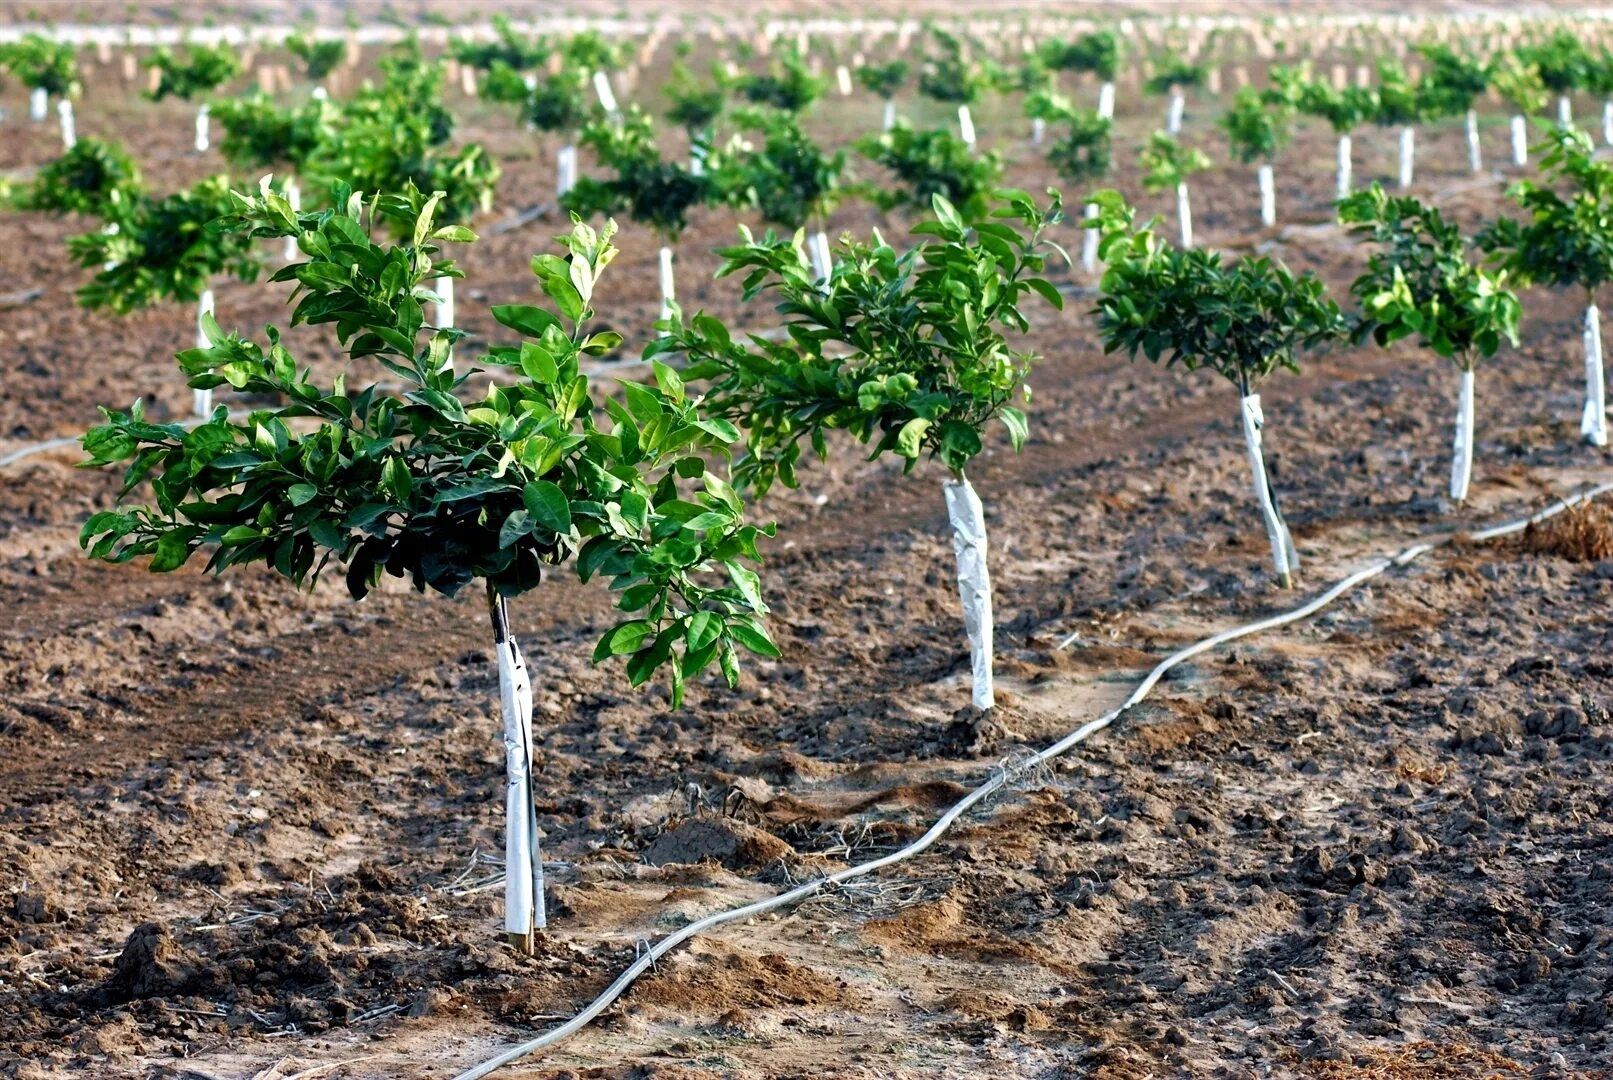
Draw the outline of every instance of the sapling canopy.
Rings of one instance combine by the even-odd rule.
[[[500,64],[520,73],[533,70],[545,64],[553,53],[553,46],[548,40],[518,33],[506,16],[497,14],[492,17],[494,36],[491,41],[455,40],[451,46],[451,54],[458,62],[482,71],[490,71]]]
[[[703,170],[706,157],[710,152],[715,124],[726,108],[726,93],[720,79],[707,83],[699,82],[686,65],[679,61],[674,63],[663,91],[669,104],[665,114],[666,119],[684,129],[690,148],[691,170],[697,173]]]
[[[215,46],[192,44],[184,46],[182,56],[165,47],[159,47],[147,61],[147,66],[156,70],[159,75],[157,84],[147,95],[154,101],[161,101],[170,96],[189,101],[209,93],[238,76],[242,70],[240,58],[233,48],[221,43]]]
[[[1134,212],[1116,191],[1103,191],[1092,197],[1100,216],[1088,226],[1101,230],[1100,254],[1106,263],[1096,315],[1106,354],[1118,351],[1190,370],[1206,368],[1220,373],[1237,387],[1241,401],[1242,424],[1256,495],[1265,523],[1276,573],[1285,588],[1291,586],[1299,565],[1298,554],[1278,506],[1265,465],[1262,434],[1265,424],[1258,390],[1277,369],[1298,370],[1299,353],[1339,340],[1347,329],[1343,317],[1320,280],[1310,272],[1297,276],[1277,261],[1245,256],[1229,267],[1219,252],[1173,248],[1156,234],[1157,219],[1137,228]]]
[[[299,33],[291,34],[286,40],[286,49],[302,61],[306,78],[316,83],[323,82],[344,60],[347,53],[347,42],[340,38],[317,38],[311,33]]]
[[[1608,444],[1599,311],[1596,302],[1596,291],[1613,278],[1613,165],[1597,160],[1588,136],[1571,128],[1557,126],[1548,132],[1548,149],[1540,164],[1547,182],[1521,181],[1508,188],[1509,196],[1528,214],[1526,221],[1503,217],[1482,230],[1477,240],[1519,283],[1582,289],[1586,306],[1584,342],[1586,397],[1581,419],[1581,435],[1595,447]]]
[[[1185,91],[1203,85],[1207,77],[1207,68],[1173,56],[1168,56],[1160,65],[1155,74],[1144,83],[1144,91],[1156,95],[1170,95],[1165,130],[1172,136],[1179,134],[1185,106]]]
[[[1478,360],[1492,358],[1504,341],[1516,346],[1521,307],[1517,295],[1507,286],[1507,271],[1492,272],[1474,261],[1459,228],[1413,197],[1389,197],[1377,183],[1339,203],[1339,218],[1359,240],[1376,245],[1365,270],[1350,287],[1359,305],[1353,334],[1358,342],[1370,337],[1382,347],[1415,334],[1421,346],[1454,362],[1461,374],[1450,488],[1451,500],[1460,504],[1467,497],[1474,444],[1474,374]]]
[[[1520,45],[1515,51],[1519,61],[1536,72],[1543,87],[1558,98],[1558,121],[1562,124],[1572,123],[1571,96],[1576,91],[1587,88],[1595,61],[1579,36],[1566,30],[1559,30],[1544,40]]]
[[[1190,201],[1187,182],[1190,176],[1210,168],[1212,162],[1202,150],[1182,143],[1165,131],[1155,131],[1139,154],[1139,165],[1144,171],[1141,184],[1150,194],[1173,190],[1176,197],[1180,240],[1183,247],[1193,247],[1193,231]]]
[[[1106,175],[1112,164],[1112,121],[1101,117],[1095,110],[1071,108],[1054,121],[1063,125],[1062,131],[1056,133],[1048,148],[1047,159],[1061,178],[1070,184],[1080,184]]]
[[[59,158],[40,168],[30,183],[11,196],[11,204],[18,209],[57,214],[77,214],[101,217],[111,224],[117,224],[143,197],[144,187],[138,168],[119,143],[87,138],[78,141]]]
[[[906,83],[910,73],[910,66],[906,60],[897,59],[881,64],[863,64],[855,70],[855,78],[862,87],[880,98],[885,103],[882,130],[889,130],[895,124],[895,111],[894,98]]]
[[[778,655],[759,619],[766,611],[754,569],[759,529],[744,523],[739,496],[707,466],[738,434],[728,422],[707,415],[673,371],[657,365],[657,385],[625,385],[621,400],[597,396],[581,364],[620,345],[618,334],[592,331],[594,286],[615,255],[611,225],[598,232],[580,223],[559,239],[560,254],[538,254],[532,266],[549,306],[495,306],[493,315],[518,341],[493,347],[482,360],[510,375],[473,402],[450,356],[463,331],[425,322],[426,282],[460,273],[440,247],[475,239],[464,225],[439,225],[434,214],[443,194],[363,197],[339,188],[334,209],[298,214],[266,185],[259,196],[238,196],[225,227],[243,238],[297,236],[306,260],[278,271],[275,280],[295,283],[291,325],[330,326],[353,361],[370,358],[407,388],[395,394],[377,385],[315,384],[271,326],[262,344],[207,323],[207,344],[177,357],[195,387],[223,385],[286,402],[234,421],[220,408],[198,427],[147,422],[139,407],[112,413],[83,439],[89,466],[125,465],[124,494],[148,483],[153,504],[102,511],[85,522],[81,541],[92,557],[118,563],[149,556],[152,571],[174,571],[199,556],[213,572],[259,562],[302,587],[341,564],[352,596],[363,598],[385,573],[449,597],[480,582],[486,590],[503,691],[507,774],[506,931],[526,950],[545,921],[533,785],[530,688],[505,603],[540,586],[545,570],[570,564],[581,579],[607,581],[625,618],[603,634],[594,658],[623,657],[633,686],[664,673],[676,706],[687,682],[716,664],[731,686],[738,680],[738,649]],[[386,239],[399,220],[410,223],[397,244]]]
[[[257,94],[216,102],[212,114],[226,130],[219,144],[220,153],[239,171],[291,169],[301,173],[305,164],[327,142],[337,136],[340,112],[329,100],[313,99],[297,106],[281,107],[266,95]]]
[[[1112,31],[1095,31],[1068,41],[1052,37],[1040,43],[1038,53],[1042,63],[1051,70],[1060,71],[1090,72],[1105,82],[1114,80],[1118,69],[1119,44],[1117,36]]]
[[[1052,245],[1044,234],[1063,217],[1058,195],[1044,210],[1023,192],[1003,191],[990,218],[966,219],[941,195],[932,200],[935,218],[914,228],[925,240],[900,253],[875,234],[870,243],[845,240],[827,285],[812,274],[797,237],[755,236],[742,226],[743,244],[722,250],[721,276],[743,274],[745,300],[767,293],[775,296],[789,336],[738,342],[720,322],[698,313],[686,324],[677,311],[647,355],[684,354],[689,380],[710,380],[706,405],[744,430],[745,452],[734,465],[735,481],[764,494],[775,481],[795,487],[797,463],[806,447],[825,458],[827,432],[841,430],[871,447],[871,458],[889,453],[903,459],[909,472],[925,458],[940,460],[951,475],[944,488],[959,566],[959,583],[973,665],[973,701],[978,708],[992,707],[990,586],[985,563],[986,538],[980,503],[964,473],[981,449],[986,428],[1001,421],[1015,450],[1027,437],[1026,415],[1014,404],[1029,393],[1024,383],[1033,357],[1010,347],[1005,333],[1029,330],[1022,303],[1036,295],[1061,308],[1060,292],[1041,276]]]
[[[900,120],[890,130],[879,135],[866,137],[856,143],[858,151],[891,172],[896,185],[871,189],[868,197],[885,209],[903,206],[929,209],[936,195],[942,196],[969,220],[985,215],[991,193],[1003,175],[1002,158],[994,151],[976,155],[966,143],[945,128],[915,129]]]
[[[1539,73],[1532,65],[1522,63],[1515,54],[1508,53],[1495,58],[1489,70],[1490,83],[1499,95],[1513,107],[1514,111],[1510,124],[1513,163],[1521,168],[1527,161],[1527,118],[1543,109],[1550,96],[1540,77]]]
[[[792,47],[784,50],[773,61],[766,72],[742,74],[736,81],[737,89],[744,100],[756,105],[763,105],[793,113],[802,113],[821,97],[828,85],[828,80],[811,74],[804,59],[796,49]]]

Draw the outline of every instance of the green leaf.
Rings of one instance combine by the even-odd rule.
[[[909,420],[901,428],[896,439],[896,452],[901,456],[908,459],[917,459],[922,451],[924,437],[932,423],[929,419],[920,417]]]
[[[153,572],[161,573],[175,571],[186,562],[190,553],[187,538],[181,533],[176,531],[163,534],[158,540],[148,568]]]
[[[593,653],[593,662],[597,663],[614,656],[628,655],[637,651],[645,638],[655,632],[654,624],[646,620],[632,620],[617,624],[600,639]]]
[[[287,499],[292,506],[301,506],[313,500],[318,494],[318,489],[314,484],[300,483],[287,488]]]
[[[539,480],[528,484],[523,489],[523,500],[532,520],[552,532],[562,535],[570,534],[572,527],[572,518],[570,504],[563,490],[552,482]]]
[[[779,658],[782,654],[778,647],[759,623],[750,617],[740,616],[729,620],[727,627],[729,635],[738,643],[753,653],[770,658]]]
[[[551,313],[543,309],[526,305],[494,305],[491,310],[494,317],[499,323],[526,337],[541,338],[548,327],[560,327],[560,321]]]

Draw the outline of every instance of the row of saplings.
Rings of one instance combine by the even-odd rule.
[[[330,325],[351,359],[373,358],[406,388],[315,384],[271,328],[256,342],[204,320],[206,343],[176,357],[194,389],[231,388],[284,402],[234,420],[221,406],[201,425],[148,422],[137,403],[84,436],[90,465],[125,464],[125,492],[147,485],[151,503],[95,513],[82,532],[91,557],[118,562],[149,556],[152,571],[175,571],[200,551],[212,571],[258,561],[303,586],[337,563],[360,599],[387,573],[448,596],[479,583],[486,591],[499,668],[507,767],[506,932],[525,950],[545,923],[528,675],[510,629],[506,602],[539,586],[544,571],[569,563],[581,579],[606,581],[624,618],[601,637],[593,658],[623,657],[633,686],[664,674],[676,708],[688,683],[714,668],[736,686],[741,652],[778,656],[767,630],[757,542],[774,528],[745,522],[745,495],[795,483],[802,454],[827,455],[827,434],[838,430],[912,468],[927,458],[941,462],[978,708],[992,708],[992,614],[982,507],[965,474],[995,420],[1017,450],[1029,434],[1020,401],[1034,356],[1011,347],[1007,335],[1028,332],[1027,298],[1061,307],[1061,293],[1043,275],[1063,209],[1055,191],[1045,207],[1022,192],[999,191],[988,216],[967,219],[941,197],[908,250],[844,237],[827,278],[814,272],[801,237],[751,236],[724,252],[720,276],[741,275],[745,299],[770,296],[789,334],[740,340],[717,318],[671,309],[643,350],[655,379],[603,395],[590,383],[586,360],[622,350],[620,334],[592,329],[595,286],[615,256],[613,223],[597,231],[580,220],[531,266],[547,303],[492,308],[512,339],[486,348],[476,363],[504,372],[479,400],[467,400],[454,353],[466,332],[427,321],[433,282],[461,276],[442,248],[476,239],[466,226],[440,223],[440,195],[338,193],[332,208],[299,213],[266,180],[257,195],[231,194],[232,211],[214,227],[247,238],[293,238],[301,257],[274,277],[294,284],[291,324]],[[1255,487],[1279,576],[1289,585],[1299,562],[1271,492],[1261,453],[1260,382],[1307,351],[1346,339],[1414,337],[1463,372],[1451,496],[1464,497],[1473,444],[1473,366],[1515,336],[1521,308],[1508,279],[1597,286],[1607,275],[1613,243],[1582,231],[1584,201],[1613,196],[1613,174],[1565,131],[1549,159],[1556,178],[1580,185],[1568,203],[1528,185],[1519,191],[1533,218],[1486,231],[1505,268],[1487,270],[1437,211],[1372,188],[1342,203],[1340,217],[1374,245],[1366,270],[1352,288],[1360,310],[1345,316],[1317,278],[1257,257],[1226,265],[1217,253],[1171,248],[1112,191],[1092,197],[1106,268],[1096,317],[1106,348],[1221,372],[1237,385]],[[1600,442],[1603,418],[1586,410],[1587,435]]]

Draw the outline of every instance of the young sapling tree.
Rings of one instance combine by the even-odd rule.
[[[81,92],[76,53],[70,44],[57,42],[41,34],[31,32],[14,42],[0,43],[0,64],[30,91],[30,121],[42,122],[48,114],[48,101],[52,95],[69,102]]]
[[[580,361],[619,346],[617,334],[591,331],[593,287],[616,254],[609,225],[600,233],[580,224],[559,239],[561,255],[539,254],[532,268],[552,307],[495,306],[494,317],[520,339],[483,357],[515,376],[470,403],[449,354],[463,331],[425,323],[426,282],[459,272],[439,249],[475,239],[463,225],[439,225],[432,214],[441,194],[363,197],[338,190],[336,209],[301,215],[266,187],[260,196],[240,197],[228,225],[258,238],[297,234],[307,260],[279,271],[276,280],[297,282],[291,324],[330,325],[354,362],[370,356],[408,388],[396,395],[373,384],[353,393],[343,377],[317,386],[270,326],[266,345],[223,331],[209,318],[205,344],[179,354],[179,364],[197,388],[224,384],[287,402],[232,421],[221,409],[198,427],[146,422],[138,402],[128,413],[112,412],[83,438],[89,466],[125,465],[124,494],[148,482],[156,504],[105,510],[87,520],[80,539],[92,557],[118,563],[149,555],[150,570],[169,573],[201,554],[212,572],[260,562],[300,586],[311,586],[331,564],[344,564],[349,593],[361,600],[386,573],[448,597],[482,582],[498,659],[506,757],[505,933],[525,953],[546,921],[538,825],[530,679],[511,630],[508,602],[540,586],[545,571],[570,564],[582,580],[608,581],[626,618],[606,631],[594,653],[596,661],[621,655],[635,687],[664,671],[677,708],[686,684],[716,663],[731,686],[738,681],[738,649],[778,656],[759,618],[766,612],[753,562],[761,529],[743,522],[740,499],[706,464],[737,434],[727,422],[707,416],[676,374],[658,364],[656,386],[624,385],[622,400],[597,397]],[[384,206],[387,226],[410,221],[399,244],[376,241],[376,210]]]
[[[547,63],[553,53],[553,46],[546,40],[519,33],[505,15],[495,14],[491,21],[493,36],[491,40],[456,40],[451,45],[450,52],[455,61],[480,71],[490,72],[502,65],[518,73],[534,71]]]
[[[1115,101],[1114,80],[1118,71],[1119,39],[1112,31],[1101,30],[1085,34],[1071,41],[1049,39],[1041,43],[1038,50],[1042,64],[1051,71],[1090,72],[1101,81],[1097,111],[1100,119],[1113,120]]]
[[[983,510],[964,470],[983,449],[983,432],[994,421],[1002,422],[1016,451],[1028,437],[1026,416],[1014,403],[1029,394],[1024,381],[1034,357],[1011,348],[1004,331],[1024,333],[1030,325],[1020,305],[1034,294],[1061,308],[1061,295],[1041,275],[1053,246],[1044,233],[1063,216],[1056,192],[1045,210],[1023,192],[1005,191],[990,218],[966,219],[940,195],[932,200],[936,217],[913,230],[926,238],[915,248],[900,254],[876,235],[872,243],[844,242],[827,287],[811,273],[797,238],[755,237],[742,227],[743,244],[718,252],[725,259],[718,275],[744,274],[744,298],[773,293],[790,334],[778,340],[735,341],[722,324],[704,315],[669,320],[668,333],[646,355],[683,354],[689,380],[710,380],[706,406],[744,429],[745,451],[733,466],[736,482],[764,494],[774,481],[793,487],[804,446],[826,458],[826,432],[839,430],[872,447],[871,457],[895,453],[910,471],[926,458],[939,460],[951,476],[944,483],[973,672],[972,701],[979,709],[993,708],[991,600]]]
[[[347,54],[347,42],[340,38],[319,38],[310,33],[295,33],[286,38],[286,48],[294,56],[302,61],[305,75],[318,88],[345,61]],[[327,96],[316,89],[315,97]]]
[[[296,212],[301,207],[301,190],[297,179],[303,172],[307,163],[337,133],[339,112],[326,98],[313,98],[298,106],[280,107],[264,94],[218,101],[213,113],[226,131],[218,147],[232,167],[246,175],[259,175],[266,171],[282,175],[281,193]],[[286,238],[283,258],[290,262],[297,257],[296,238]]]
[[[1260,218],[1263,226],[1269,228],[1276,224],[1276,212],[1273,161],[1277,153],[1291,138],[1290,111],[1279,99],[1275,101],[1253,87],[1245,86],[1235,95],[1232,107],[1220,117],[1219,124],[1228,137],[1230,150],[1234,159],[1245,165],[1257,163],[1257,179],[1260,201]]]
[[[136,198],[115,220],[117,231],[99,230],[69,239],[69,250],[78,265],[99,270],[95,277],[78,291],[78,303],[92,310],[105,308],[122,315],[169,299],[195,304],[198,341],[204,337],[203,328],[214,312],[212,281],[227,272],[244,281],[254,280],[262,267],[249,239],[209,227],[231,208],[227,178],[220,176],[203,180],[190,189],[160,199]],[[211,388],[195,389],[193,404],[196,416],[205,417],[212,413]]]
[[[1356,127],[1376,112],[1376,97],[1370,89],[1352,86],[1337,90],[1321,80],[1311,80],[1304,85],[1299,101],[1300,113],[1324,119],[1337,134],[1337,198],[1342,199],[1350,193],[1353,183],[1352,136]]]
[[[1207,77],[1207,68],[1176,57],[1167,57],[1158,70],[1144,85],[1145,92],[1157,95],[1168,95],[1168,103],[1165,130],[1172,137],[1179,135],[1185,108],[1185,92],[1203,85]]]
[[[1520,45],[1515,52],[1519,61],[1536,72],[1543,87],[1550,94],[1557,95],[1557,123],[1566,126],[1572,124],[1572,94],[1588,87],[1594,60],[1578,35],[1566,30],[1559,30],[1544,40]]]
[[[16,209],[55,214],[73,214],[100,217],[115,229],[125,214],[135,207],[143,196],[144,188],[138,168],[119,144],[86,137],[78,141],[59,158],[42,167],[29,184],[12,195],[10,202]]]
[[[1376,245],[1365,270],[1350,287],[1360,306],[1354,333],[1357,342],[1370,337],[1383,347],[1415,334],[1423,347],[1457,364],[1460,379],[1449,498],[1458,505],[1467,499],[1474,448],[1474,384],[1477,361],[1494,356],[1504,340],[1516,346],[1521,307],[1517,296],[1507,285],[1507,271],[1493,272],[1474,262],[1458,227],[1444,220],[1439,211],[1411,197],[1389,197],[1377,183],[1338,204],[1339,219],[1362,241]]]
[[[1385,59],[1378,62],[1379,83],[1375,97],[1375,106],[1369,118],[1379,127],[1399,127],[1399,159],[1398,182],[1402,190],[1410,187],[1414,177],[1415,137],[1415,125],[1425,119],[1425,99],[1404,68],[1398,63]]]
[[[1212,167],[1209,157],[1198,148],[1187,146],[1163,131],[1156,131],[1140,152],[1139,163],[1144,172],[1142,184],[1146,191],[1156,194],[1168,190],[1175,191],[1180,241],[1182,248],[1191,248],[1193,244],[1193,228],[1188,183],[1189,176]]]
[[[684,130],[690,146],[690,171],[696,175],[702,174],[713,143],[715,125],[726,108],[726,94],[720,81],[704,85],[698,82],[685,64],[680,61],[674,63],[664,90],[669,106],[664,117]]]
[[[1528,215],[1526,222],[1503,217],[1485,228],[1477,238],[1481,248],[1494,253],[1501,266],[1519,283],[1583,289],[1585,305],[1584,351],[1586,391],[1580,433],[1591,445],[1602,447],[1608,442],[1600,316],[1595,292],[1613,278],[1613,165],[1597,160],[1588,136],[1570,127],[1557,126],[1548,133],[1549,147],[1540,164],[1547,182],[1519,181],[1509,188],[1509,195]]]
[[[932,26],[930,36],[937,50],[925,56],[918,76],[918,88],[921,94],[938,102],[957,106],[960,139],[972,151],[976,147],[977,137],[971,108],[993,84],[993,72],[984,65],[972,63],[965,57],[963,44],[956,36]]]
[[[910,70],[908,61],[896,59],[883,64],[864,64],[857,67],[855,74],[858,83],[865,89],[881,99],[883,107],[882,131],[890,131],[896,120],[895,96],[907,82]]]
[[[744,100],[754,105],[765,106],[795,114],[803,113],[821,98],[828,84],[827,79],[812,75],[804,58],[797,49],[792,47],[782,51],[765,72],[744,74],[738,77],[734,84]]]
[[[1489,73],[1485,65],[1444,45],[1436,44],[1422,44],[1416,49],[1429,67],[1418,83],[1418,93],[1424,113],[1430,120],[1463,115],[1471,172],[1482,172],[1482,154],[1475,103],[1479,95],[1483,94],[1489,85]]]
[[[1343,317],[1314,273],[1297,276],[1270,259],[1245,257],[1229,268],[1219,252],[1172,248],[1156,234],[1157,219],[1138,229],[1134,212],[1116,191],[1103,191],[1093,197],[1101,212],[1094,226],[1102,231],[1100,254],[1106,263],[1096,315],[1106,354],[1124,350],[1134,359],[1140,353],[1152,362],[1215,370],[1234,384],[1240,395],[1241,421],[1256,496],[1263,517],[1277,576],[1284,588],[1291,587],[1300,559],[1270,483],[1263,451],[1264,418],[1259,391],[1265,379],[1281,368],[1297,371],[1299,353],[1338,340],[1346,330]]]
[[[1499,95],[1513,107],[1514,111],[1510,121],[1510,133],[1513,164],[1521,168],[1527,164],[1528,147],[1526,118],[1544,109],[1550,96],[1534,67],[1522,63],[1515,54],[1505,54],[1494,61],[1489,70],[1490,83]]]
[[[242,69],[239,55],[225,43],[214,46],[192,44],[185,46],[183,59],[165,47],[158,48],[146,64],[159,75],[156,84],[149,93],[150,100],[159,102],[170,96],[189,102],[201,95],[210,93],[239,75]],[[210,107],[204,102],[198,106],[195,123],[194,149],[199,154],[210,148]]]

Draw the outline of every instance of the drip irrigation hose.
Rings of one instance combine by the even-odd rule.
[[[1085,724],[1033,756],[1004,765],[945,812],[922,837],[898,851],[803,884],[778,895],[707,916],[672,933],[652,945],[588,1005],[564,1023],[528,1041],[509,1048],[456,1076],[453,1080],[478,1080],[529,1054],[554,1046],[591,1023],[662,957],[681,944],[710,929],[790,906],[828,887],[859,878],[921,854],[945,834],[964,813],[1009,784],[1020,775],[1068,752],[1108,726],[1148,696],[1164,675],[1179,664],[1222,644],[1308,618],[1358,585],[1396,567],[1404,566],[1458,538],[1456,533],[1408,546],[1393,556],[1380,557],[1301,606],[1212,635],[1173,653],[1155,666],[1119,707]],[[1613,490],[1612,481],[1564,498],[1533,515],[1466,535],[1473,541],[1488,541],[1510,535]],[[1058,645],[1061,651],[1076,640],[1073,634]]]

